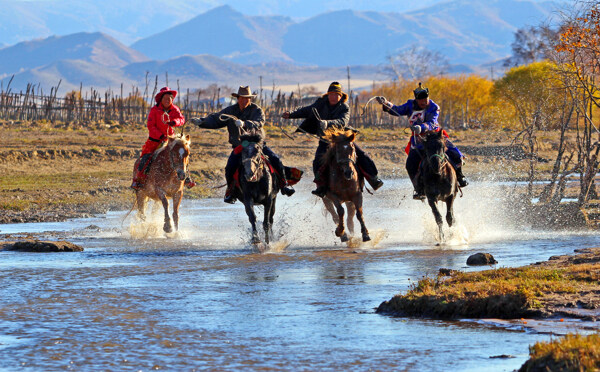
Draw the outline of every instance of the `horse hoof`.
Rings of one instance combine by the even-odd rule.
[[[170,226],[164,226],[163,229],[165,233],[172,233],[173,231],[172,227]]]
[[[251,239],[251,243],[254,244],[260,244],[261,242],[260,238],[256,236],[255,236]]]
[[[341,241],[342,242],[347,242],[349,239],[346,233],[345,233],[340,237]]]
[[[363,238],[363,242],[366,242],[371,240],[370,236],[366,235],[364,235]]]

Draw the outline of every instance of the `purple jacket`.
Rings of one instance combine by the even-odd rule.
[[[438,118],[440,109],[438,105],[433,101],[429,99],[429,103],[424,112],[424,117],[418,118],[416,122],[410,125],[421,125],[421,133],[432,130],[439,130]],[[399,106],[395,105],[390,109],[383,107],[384,111],[388,112],[391,116],[406,116],[410,119],[415,111],[420,111],[415,100],[410,99],[404,104]]]

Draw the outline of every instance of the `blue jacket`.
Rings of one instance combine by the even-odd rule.
[[[411,125],[421,125],[421,133],[432,130],[439,130],[438,118],[440,109],[438,105],[433,101],[429,99],[429,103],[424,112],[424,118],[421,118],[416,122]],[[415,100],[410,99],[404,104],[399,106],[395,105],[390,109],[383,107],[384,111],[388,112],[391,116],[406,116],[410,119],[415,111],[420,111]]]

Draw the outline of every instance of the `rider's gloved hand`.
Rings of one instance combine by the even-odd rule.
[[[280,116],[284,119],[289,119],[290,117],[290,113],[291,112],[287,111],[285,112]]]
[[[243,127],[244,123],[243,121],[238,119],[238,120],[235,121],[235,125],[239,128]]]
[[[412,126],[412,130],[415,135],[419,135],[421,133],[422,129],[420,125],[416,125]]]
[[[376,99],[378,103],[383,104],[381,105],[387,108],[390,108],[394,105],[383,96],[377,96]]]
[[[204,120],[203,118],[192,118],[190,121],[195,125],[199,126],[200,125],[201,125]]]
[[[176,124],[176,122],[174,121],[169,121],[167,124],[170,126],[175,126]]]
[[[324,131],[328,128],[328,122],[325,120],[321,120],[319,123],[321,130]]]

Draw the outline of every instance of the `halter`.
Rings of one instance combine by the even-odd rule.
[[[339,164],[343,164],[347,163],[352,164],[356,167],[356,151],[354,146],[351,141],[346,145],[351,147],[352,148],[352,152],[350,157],[346,159],[347,158],[342,159],[338,159],[338,155],[336,150],[336,163]]]
[[[250,163],[256,164],[256,167],[250,178],[247,182],[257,182],[260,178],[265,165],[264,161],[264,157],[262,151],[262,146],[257,146],[257,154],[253,157],[241,159],[245,169],[245,164]]]

